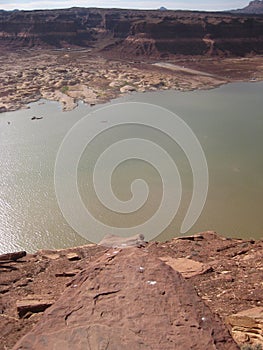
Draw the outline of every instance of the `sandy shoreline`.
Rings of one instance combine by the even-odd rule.
[[[263,80],[263,56],[236,59],[230,58],[221,59],[201,58],[182,58],[167,62],[144,62],[113,60],[95,56],[89,51],[24,50],[4,53],[0,58],[1,85],[0,90],[0,112],[13,111],[22,108],[28,108],[29,103],[38,101],[42,98],[53,101],[59,101],[65,111],[71,110],[76,107],[79,100],[91,105],[100,104],[133,91],[141,92],[173,89],[179,91],[189,91],[199,89],[207,89],[216,87],[226,83],[238,81],[258,81]]]

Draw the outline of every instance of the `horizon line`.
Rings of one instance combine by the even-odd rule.
[[[44,11],[67,10],[76,8],[83,9],[89,9],[110,10],[123,10],[144,11],[155,11],[166,12],[173,11],[198,12],[211,12],[215,13],[226,12],[241,10],[239,9],[211,10],[207,9],[183,9],[179,8],[175,9],[165,8],[165,10],[161,8],[163,7],[157,8],[145,8],[113,7],[105,7],[87,6],[89,7],[81,6],[70,6],[72,7],[68,7],[46,8],[36,8],[30,9],[16,8],[11,10],[7,10],[0,7],[0,11],[10,12],[19,11]]]

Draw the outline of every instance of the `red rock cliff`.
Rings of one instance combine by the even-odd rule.
[[[51,47],[60,48],[72,46],[88,47],[120,56],[139,56],[164,57],[172,55],[234,55],[241,56],[249,54],[263,54],[263,16],[241,15],[237,14],[175,11],[149,11],[79,8],[72,8],[63,10],[23,11],[0,11],[0,45],[11,47]]]

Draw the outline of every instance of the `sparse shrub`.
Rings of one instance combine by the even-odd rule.
[[[61,88],[61,92],[65,94],[69,89],[69,87],[68,86],[64,86]]]

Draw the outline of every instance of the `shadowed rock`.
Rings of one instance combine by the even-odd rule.
[[[0,255],[0,262],[7,261],[15,261],[22,258],[26,256],[26,252],[25,251],[21,251],[19,252],[15,252],[11,253],[3,254]]]

